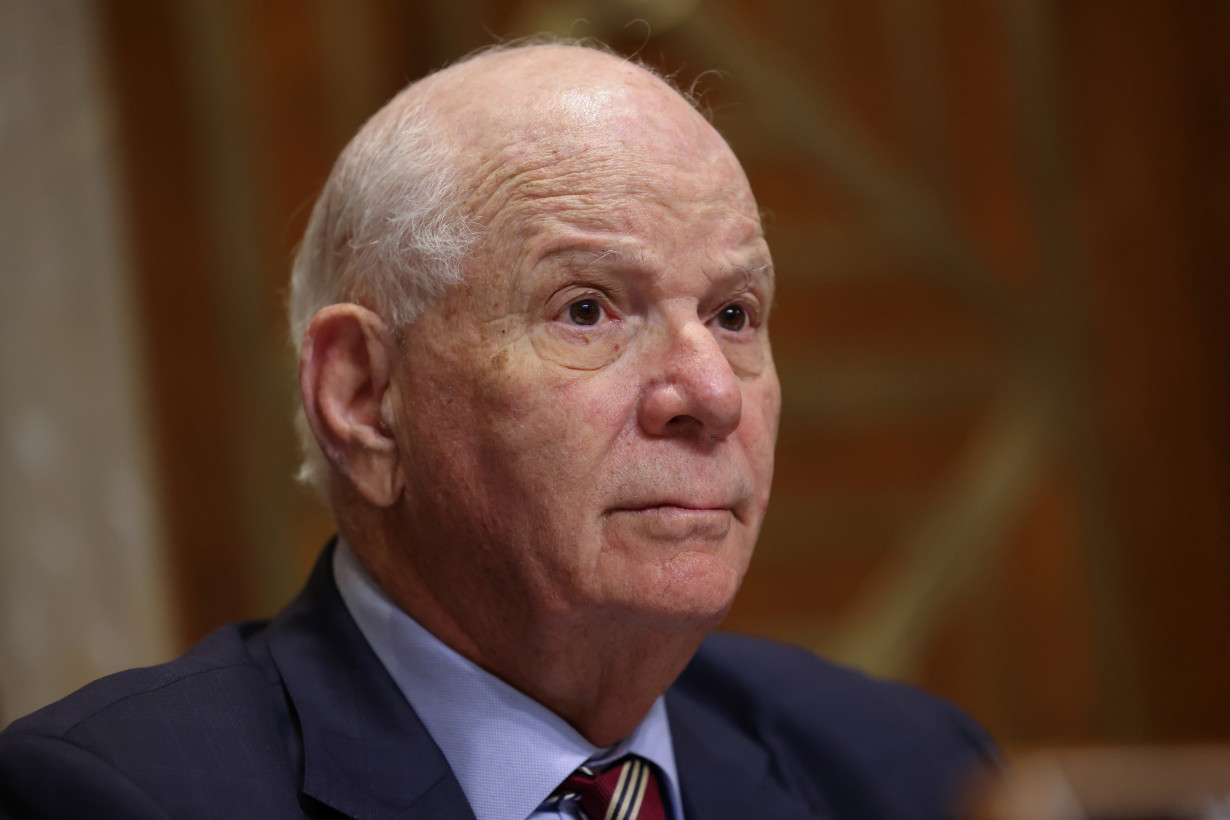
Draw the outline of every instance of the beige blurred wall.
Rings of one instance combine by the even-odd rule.
[[[0,724],[61,696],[101,674],[167,657],[171,646],[158,528],[158,507],[151,479],[147,415],[142,395],[141,367],[117,196],[113,112],[104,82],[91,0],[0,0],[0,307]]]

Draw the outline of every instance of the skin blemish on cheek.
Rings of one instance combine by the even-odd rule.
[[[507,368],[510,355],[508,348],[503,348],[491,358],[491,366],[497,373]]]

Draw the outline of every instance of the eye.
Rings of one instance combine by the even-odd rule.
[[[603,310],[599,302],[594,299],[583,299],[571,304],[568,309],[568,317],[574,324],[582,326],[593,326],[602,318]]]
[[[731,304],[724,307],[717,313],[716,320],[719,326],[728,331],[741,331],[748,325],[748,314],[746,309],[742,305],[736,304]]]

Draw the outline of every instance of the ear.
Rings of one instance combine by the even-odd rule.
[[[335,304],[318,311],[306,331],[300,354],[299,377],[306,418],[326,458],[337,472],[349,479],[358,493],[372,505],[388,507],[400,497],[402,486],[398,447],[392,426],[391,379],[396,353],[392,334],[378,314],[354,304]]]

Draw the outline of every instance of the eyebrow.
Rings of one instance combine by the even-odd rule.
[[[732,269],[743,274],[748,285],[750,285],[752,278],[758,274],[762,274],[766,272],[772,273],[774,270],[772,263],[767,261],[760,261],[749,265],[734,265]]]

